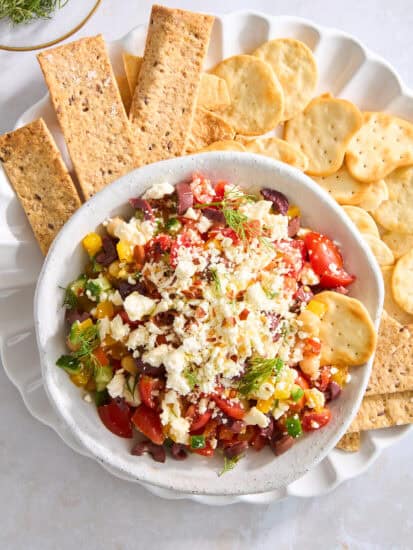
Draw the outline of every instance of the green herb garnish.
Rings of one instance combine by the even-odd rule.
[[[300,386],[294,384],[291,393],[291,398],[294,402],[298,402],[302,397],[304,395],[304,391],[303,390]]]
[[[182,223],[176,218],[169,218],[165,225],[165,229],[166,229],[168,233],[174,234],[178,233],[182,226]]]
[[[201,449],[205,448],[206,445],[205,440],[205,436],[201,435],[194,435],[190,437],[190,447],[193,449]]]
[[[279,358],[269,359],[265,359],[257,357],[251,360],[244,375],[240,381],[238,388],[240,393],[246,396],[251,394],[258,390],[261,385],[271,376],[279,373],[283,366],[283,361]]]
[[[191,370],[188,367],[183,370],[183,374],[186,379],[191,390],[193,390],[196,385],[198,384],[198,380],[196,374]]]
[[[89,291],[89,293],[94,297],[98,299],[102,290],[100,286],[101,285],[96,284],[93,280],[88,280],[85,286],[85,291]]]
[[[0,19],[9,18],[15,25],[28,22],[34,19],[49,19],[56,9],[60,9],[67,4],[68,0],[0,0]]]
[[[217,294],[222,294],[222,288],[220,278],[219,278],[217,270],[214,268],[212,268],[209,270],[211,275],[212,280],[214,283]]]
[[[302,428],[300,420],[297,415],[286,419],[286,426],[288,434],[293,437],[299,437],[302,433]]]
[[[70,341],[76,349],[76,350],[72,352],[73,356],[81,359],[91,355],[92,351],[98,347],[100,343],[99,332],[97,325],[89,326],[83,330],[79,328],[80,324],[77,320],[72,326],[70,331],[69,338]]]
[[[85,284],[87,279],[86,275],[81,275],[79,278],[69,284],[65,290],[65,294],[64,298],[63,305],[69,309],[75,309],[77,305],[79,295],[83,294],[85,288]]]
[[[263,287],[264,292],[269,299],[273,299],[279,295],[279,293],[277,292],[272,291],[269,289],[265,287]]]
[[[235,456],[231,458],[228,458],[224,456],[224,466],[222,470],[217,476],[221,476],[230,471],[234,469],[237,463],[242,459],[244,455],[240,454]]]

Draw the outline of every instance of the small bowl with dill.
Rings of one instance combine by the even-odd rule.
[[[248,494],[280,489],[295,480],[326,456],[347,428],[361,400],[371,368],[370,352],[350,374],[347,365],[333,365],[323,358],[324,333],[312,333],[334,297],[358,303],[377,326],[382,300],[382,289],[376,262],[340,209],[315,183],[297,169],[264,157],[242,153],[214,152],[174,159],[146,166],[121,178],[88,201],[63,228],[53,244],[40,275],[35,300],[36,329],[46,390],[58,413],[77,438],[98,461],[136,480],[183,492],[215,495]]]
[[[86,23],[96,10],[102,0],[0,0],[0,49],[15,51],[29,51],[53,45],[72,35]]]

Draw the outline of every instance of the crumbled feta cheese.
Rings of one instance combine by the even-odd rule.
[[[128,324],[124,324],[122,319],[120,315],[116,315],[116,316],[110,323],[110,330],[112,337],[116,340],[122,340],[130,333],[130,328]]]
[[[213,224],[207,217],[203,216],[202,215],[197,225],[197,228],[200,233],[205,233],[211,228]]]
[[[136,407],[140,405],[141,401],[139,389],[139,385],[136,382],[135,377],[131,376],[125,384],[123,391],[123,396],[126,402],[131,406]],[[133,395],[131,394],[133,389]]]
[[[287,403],[283,402],[280,401],[277,407],[275,409],[274,407],[273,413],[272,413],[275,420],[279,419],[280,417],[284,415],[285,412],[289,409],[289,405]]]
[[[92,398],[90,394],[88,393],[87,393],[83,396],[83,400],[88,403],[92,403]]]
[[[112,398],[123,397],[123,393],[125,384],[125,377],[122,371],[117,371],[110,382],[108,384],[106,388],[109,394]]]
[[[255,407],[252,407],[246,414],[244,417],[244,422],[248,425],[257,425],[262,428],[268,427],[269,422],[269,418]]]
[[[159,367],[167,358],[169,354],[169,348],[165,343],[159,346],[144,353],[142,357],[142,360],[147,363],[154,367]]]
[[[317,275],[309,264],[305,264],[302,269],[300,274],[300,278],[301,282],[305,285],[310,285],[308,286],[316,285],[320,283],[320,279],[318,275]]]
[[[122,306],[123,302],[123,300],[118,290],[115,290],[114,292],[109,295],[109,300],[116,306]]]
[[[175,192],[175,188],[170,183],[164,182],[162,183],[154,184],[147,190],[143,196],[144,199],[160,199]]]
[[[143,326],[139,326],[139,327],[131,332],[127,341],[127,347],[133,350],[137,348],[146,344],[149,337],[149,333],[147,329]]]
[[[108,221],[108,226],[110,225],[112,229],[113,235],[121,240],[129,243],[132,245],[144,245],[152,238],[154,230],[154,224],[148,220],[141,222],[136,218],[132,218],[128,223],[119,218],[114,218],[109,220]]]
[[[259,388],[257,392],[256,393],[256,397],[259,399],[267,400],[268,399],[273,395],[275,389],[273,384],[272,384],[268,382],[264,382]]]
[[[180,279],[187,279],[193,276],[197,270],[197,266],[190,261],[184,260],[180,260],[182,261],[179,261],[176,268],[175,273],[179,280]]]
[[[98,320],[98,324],[99,336],[101,342],[105,339],[106,335],[110,332],[110,319],[107,317],[101,318],[103,319]]]
[[[257,309],[264,311],[273,309],[274,305],[274,301],[267,298],[267,297],[261,285],[257,282],[250,286],[247,290],[245,298],[246,301]]]
[[[150,314],[154,309],[156,305],[156,301],[149,298],[140,294],[136,291],[133,291],[124,301],[124,307],[126,312],[128,316],[131,321],[136,321],[140,320],[145,316]]]
[[[191,207],[189,208],[188,208],[183,217],[184,217],[191,220],[196,221],[198,220],[200,213],[195,210]]]

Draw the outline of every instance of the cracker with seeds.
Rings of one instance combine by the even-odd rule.
[[[259,135],[267,132],[275,128],[281,120],[284,106],[284,97],[281,85],[268,64],[257,57],[246,55],[237,55],[221,61],[211,73],[225,80],[228,87],[231,103],[228,107],[220,111],[221,116],[240,134],[247,135]]]
[[[382,266],[389,266],[393,265],[395,260],[392,252],[388,246],[378,237],[367,233],[363,233],[362,236],[369,246],[379,265]]]
[[[214,17],[206,15],[154,5],[151,14],[144,55],[137,85],[134,93],[130,114],[130,120],[133,126],[139,153],[143,164],[177,156],[184,154],[193,121],[203,63],[208,47]],[[201,147],[209,144],[204,142]],[[224,138],[219,137],[210,141]]]
[[[352,175],[361,181],[370,182],[384,178],[398,167],[413,164],[413,125],[405,120],[393,116],[383,112],[364,113],[363,125],[348,145],[346,156],[347,167]]]
[[[188,152],[195,152],[200,150],[217,141],[229,140],[233,140],[235,133],[232,127],[221,117],[203,108],[197,108],[194,117],[187,143],[186,150]]]
[[[340,204],[345,205],[358,205],[363,199],[368,191],[369,184],[362,183],[352,177],[344,163],[337,172],[327,176],[313,177],[314,181],[320,185],[325,190]]]
[[[127,52],[123,52],[122,55],[123,63],[128,84],[130,92],[132,99],[139,78],[139,74],[143,59],[142,57],[133,55]]]
[[[392,288],[393,296],[397,304],[406,312],[413,315],[413,249],[398,259],[393,272],[392,279]]]
[[[81,202],[77,191],[62,159],[59,151],[42,118],[14,131],[0,136],[0,160],[26,214],[43,254],[46,254],[53,240],[63,225],[80,206]]]
[[[339,449],[348,452],[355,452],[359,450],[361,443],[361,436],[360,432],[353,432],[351,433],[346,433],[339,441],[335,447]]]
[[[366,188],[365,192],[358,203],[358,206],[363,209],[370,212],[374,212],[381,204],[389,198],[389,194],[387,186],[384,180],[378,180],[378,181],[365,184]]]
[[[394,266],[382,266],[381,269],[383,278],[385,294],[384,301],[384,308],[387,313],[394,319],[403,325],[408,325],[413,324],[413,315],[406,312],[398,305],[393,296],[392,285],[392,281]],[[412,358],[412,364],[413,362],[413,356]]]
[[[379,231],[375,222],[373,218],[364,210],[358,207],[354,206],[348,206],[346,205],[342,207],[346,213],[351,220],[356,226],[359,231],[363,234],[367,234],[375,237],[380,238]]]
[[[132,134],[102,36],[81,39],[50,50],[43,51],[38,57],[63,134],[84,196],[89,198],[108,184],[134,169],[139,164]]]
[[[353,421],[349,428],[349,432],[352,432],[385,428],[413,423],[413,391],[401,392],[369,396],[364,398],[356,417]]]
[[[288,120],[292,118],[302,111],[310,101],[313,96],[317,84],[318,72],[316,61],[310,49],[302,42],[298,40],[290,38],[281,38],[268,41],[261,45],[253,54],[266,62],[270,65],[279,81],[283,90],[284,96],[284,106],[282,120]]]
[[[231,101],[229,94],[227,83],[224,79],[220,78],[213,74],[203,73],[201,77],[200,85],[198,94],[197,105],[198,107],[202,107],[210,110],[217,111],[224,109],[230,105]]]
[[[332,174],[341,168],[347,147],[351,139],[359,129],[362,123],[362,117],[360,111],[349,101],[334,98],[327,93],[312,100],[304,111],[285,123],[284,139],[303,152],[309,158],[309,165],[306,171],[309,175],[324,176]]]
[[[331,291],[324,291],[316,295],[316,300],[322,302],[326,307],[326,311],[321,315],[319,326],[319,336],[321,343],[321,365],[356,366],[361,365],[367,361],[374,352],[377,338],[375,328],[365,307],[359,300]]]
[[[392,251],[396,260],[408,252],[413,248],[413,234],[404,234],[393,232],[387,232],[382,235],[383,240],[389,247]]]
[[[197,152],[220,151],[228,151],[245,152],[246,150],[244,146],[240,142],[232,140],[223,140],[214,142],[200,150]]]
[[[413,166],[398,168],[386,178],[386,183],[389,195],[387,200],[383,202],[374,210],[373,215],[378,222],[385,228],[390,231],[395,231],[399,233],[413,234]]]
[[[270,137],[266,138],[260,138],[253,140],[244,141],[245,149],[250,152],[267,156],[296,167],[303,171],[307,170],[308,164],[308,158],[299,150],[284,140],[274,137]]]
[[[413,334],[408,327],[402,325],[384,311],[382,316],[374,362],[368,385],[366,391],[366,396],[404,391],[413,391]]]

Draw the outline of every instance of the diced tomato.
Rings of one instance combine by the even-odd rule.
[[[191,449],[192,452],[202,456],[209,457],[210,457],[214,456],[215,449],[213,449],[209,444],[205,444],[207,445],[202,449]]]
[[[211,397],[215,402],[220,409],[228,416],[235,419],[240,420],[244,418],[245,412],[244,408],[242,407],[241,403],[237,402],[230,401],[219,396],[215,394],[211,395]]]
[[[144,404],[141,404],[136,410],[132,417],[132,421],[136,428],[155,444],[160,445],[164,442],[165,438],[162,427],[159,414]]]
[[[210,180],[199,174],[194,174],[192,183],[190,184],[191,190],[193,194],[195,202],[200,203],[208,203],[215,200],[215,191],[210,181]]]
[[[224,198],[225,194],[225,189],[228,184],[228,182],[223,180],[222,181],[218,181],[215,186],[215,191],[216,199],[217,201],[221,201]]]
[[[309,354],[313,355],[317,355],[320,354],[321,348],[321,343],[319,340],[312,338],[306,338],[304,348],[304,355]]]
[[[322,367],[320,373],[319,378],[316,383],[317,388],[322,392],[326,391],[329,384],[331,380],[331,375],[330,368],[328,367]]]
[[[97,407],[99,416],[106,428],[119,437],[127,438],[131,438],[132,436],[131,409],[123,399],[117,398],[112,400],[107,404]]]
[[[245,236],[246,234],[247,239],[252,239],[258,237],[261,233],[261,224],[259,220],[250,220],[244,224]]]
[[[178,261],[177,262],[178,256],[178,252],[179,248],[184,247],[188,248],[193,244],[191,238],[189,234],[185,232],[182,232],[175,241],[172,242],[170,250],[170,263],[171,267],[176,268]]]
[[[208,408],[204,413],[200,413],[195,405],[190,405],[186,412],[186,417],[192,419],[190,431],[195,432],[202,429],[206,425],[210,419],[212,415],[212,411]]]
[[[235,435],[236,434],[225,425],[220,425],[218,433],[218,438],[220,441],[224,441],[228,442],[233,440]]]
[[[122,309],[119,313],[120,317],[121,317],[123,322],[131,327],[131,329],[137,328],[138,326],[142,324],[140,321],[131,321],[126,311]]]
[[[217,226],[219,227],[213,227],[208,233],[208,238],[211,239],[215,238],[218,234],[220,234],[231,239],[234,242],[232,243],[238,245],[241,241],[241,240],[237,234],[232,228],[228,227],[223,227]]]
[[[93,351],[93,354],[97,359],[102,366],[106,366],[109,365],[109,360],[106,354],[101,347],[99,347]]]
[[[351,284],[355,280],[355,276],[348,274],[345,270],[340,268],[336,268],[334,272],[329,270],[324,273],[320,278],[320,286],[324,288],[346,287]]]
[[[331,418],[331,411],[327,408],[323,408],[322,410],[317,412],[309,411],[304,412],[301,421],[303,430],[307,432],[316,430],[328,424]]]
[[[159,403],[159,397],[154,395],[154,391],[158,391],[164,387],[164,384],[162,380],[146,375],[142,375],[139,380],[138,386],[141,399],[144,404],[148,407],[152,409],[156,409]]]

